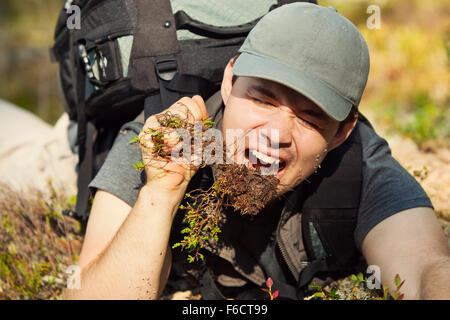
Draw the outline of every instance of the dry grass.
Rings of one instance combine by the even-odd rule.
[[[50,196],[44,196],[40,191],[31,191],[25,195],[20,192],[13,190],[5,184],[0,184],[0,299],[58,299],[66,285],[66,268],[76,262],[82,243],[82,231],[78,222],[68,217],[60,215],[63,209],[70,209],[73,205],[67,197],[51,188]]]

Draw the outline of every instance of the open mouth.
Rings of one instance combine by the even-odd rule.
[[[256,150],[252,149],[246,149],[245,152],[244,164],[248,167],[252,167],[256,169],[260,169],[263,174],[271,174],[276,175],[276,178],[280,179],[286,167],[286,162],[278,157],[272,157],[266,154],[264,154]]]

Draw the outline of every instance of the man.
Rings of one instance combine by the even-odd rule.
[[[366,83],[369,69],[369,57],[366,43],[357,29],[332,8],[296,3],[273,10],[262,19],[247,37],[236,60],[231,60],[225,69],[220,94],[224,107],[208,100],[206,107],[201,97],[183,98],[168,110],[184,116],[188,108],[192,122],[210,117],[225,136],[226,130],[239,129],[246,133],[255,132],[268,149],[261,155],[262,145],[245,145],[257,157],[271,160],[277,151],[281,165],[278,172],[280,200],[272,202],[252,220],[235,213],[228,215],[220,238],[226,245],[220,248],[208,247],[206,258],[207,271],[202,273],[201,281],[207,298],[252,298],[241,293],[258,291],[268,276],[280,284],[280,296],[292,297],[288,290],[305,277],[299,273],[307,265],[316,265],[311,260],[338,243],[340,238],[327,242],[321,229],[315,223],[299,228],[302,216],[291,197],[302,197],[301,189],[321,168],[330,152],[359,135],[361,141],[362,179],[355,229],[351,231],[354,241],[353,245],[370,265],[377,265],[380,269],[382,283],[388,283],[392,290],[395,274],[399,273],[405,281],[402,291],[408,299],[432,298],[449,298],[450,260],[445,237],[435,217],[430,201],[415,180],[392,159],[385,141],[378,137],[365,121],[358,120],[356,110]],[[164,288],[172,266],[171,231],[179,233],[177,211],[189,184],[203,170],[159,158],[146,149],[139,149],[127,143],[143,129],[159,127],[154,115],[139,126],[134,122],[124,127],[100,172],[90,186],[97,189],[79,262],[81,270],[81,290],[66,291],[66,299],[121,299],[158,298]],[[133,170],[131,164],[141,159],[147,164],[143,177]],[[328,229],[344,233],[344,224],[337,223]],[[306,233],[317,240],[306,244]],[[142,132],[139,137],[152,144]]]

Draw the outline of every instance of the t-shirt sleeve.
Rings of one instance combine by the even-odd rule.
[[[137,162],[143,161],[140,150],[136,143],[129,143],[129,141],[136,137],[142,128],[143,124],[138,122],[130,122],[123,125],[115,140],[113,145],[106,158],[104,163],[97,174],[89,185],[90,190],[93,194],[99,189],[107,191],[123,200],[131,206],[134,206],[140,189],[145,181],[145,175],[144,171],[140,172],[135,169],[133,165]]]
[[[363,147],[363,181],[361,199],[357,224],[355,232],[355,239],[357,247],[361,251],[363,241],[367,234],[372,228],[385,219],[401,211],[417,207],[429,207],[433,208],[430,200],[423,189],[417,181],[392,157],[390,149],[386,141],[375,134],[375,132],[366,125],[361,125],[360,133],[363,141],[369,141]]]

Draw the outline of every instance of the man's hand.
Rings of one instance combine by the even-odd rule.
[[[152,135],[161,131],[164,135],[164,143],[163,151],[169,154],[179,141],[175,128],[163,127],[157,119],[167,113],[179,117],[180,121],[185,121],[193,125],[195,122],[204,120],[208,118],[205,104],[203,99],[197,95],[192,98],[186,97],[179,100],[166,110],[159,114],[153,115],[147,119],[139,136],[139,141],[147,179],[147,183],[160,190],[173,191],[185,190],[189,181],[199,167],[189,163],[183,163],[175,162],[170,159],[162,157],[154,152],[155,143],[152,140]]]
[[[164,289],[171,267],[171,251],[169,240],[172,222],[189,181],[197,169],[189,164],[179,164],[152,154],[152,142],[150,137],[141,133],[140,138],[146,140],[149,148],[142,148],[142,155],[146,165],[147,182],[140,190],[136,202],[132,208],[122,200],[107,192],[99,190],[96,195],[93,204],[80,260],[81,269],[81,290],[66,290],[65,299],[157,299]],[[196,96],[192,98],[183,98],[163,113],[168,111],[192,122],[207,119],[206,107],[201,97]],[[149,118],[144,125],[144,131],[149,128],[156,129],[160,126],[156,115]],[[177,141],[171,139],[168,131],[168,148]]]

